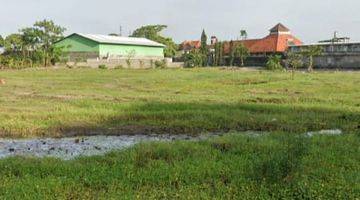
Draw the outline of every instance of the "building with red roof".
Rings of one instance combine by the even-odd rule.
[[[264,65],[269,55],[278,54],[283,54],[287,51],[290,46],[303,45],[302,41],[295,37],[287,27],[280,23],[269,30],[271,32],[266,37],[258,39],[251,39],[239,40],[223,42],[223,54],[224,52],[226,62],[228,62],[227,58],[230,54],[232,47],[242,44],[249,50],[250,56],[246,59],[247,65]],[[201,45],[201,40],[195,40],[193,41],[185,41],[180,44],[180,50],[182,50],[182,53],[188,53],[194,49],[200,49]],[[215,44],[219,41],[214,35],[211,39],[211,43],[209,46],[212,52],[214,52]]]
[[[280,53],[284,53],[288,48],[289,46],[294,45],[299,45],[303,44],[299,39],[292,35],[289,29],[283,25],[284,24],[279,23],[271,29],[269,35],[261,39],[239,40],[233,42],[234,45],[241,44],[248,48],[251,54],[254,55],[258,54],[261,55]],[[224,50],[225,54],[228,54],[230,50],[230,42],[225,42],[224,46]]]
[[[187,53],[191,51],[193,49],[200,49],[201,45],[201,41],[199,40],[195,40],[191,41],[187,40],[183,42],[182,42],[179,47],[182,52],[183,50],[183,53]]]

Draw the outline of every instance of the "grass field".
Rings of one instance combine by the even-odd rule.
[[[70,161],[16,157],[0,160],[0,199],[7,199],[360,199],[360,72],[318,72],[313,74],[297,73],[293,81],[288,73],[275,72],[210,69],[136,70],[60,69],[32,69],[19,71],[0,71],[0,79],[6,79],[6,84],[0,86],[0,137],[26,137],[86,135],[97,134],[145,134],[149,133],[194,134],[205,132],[232,132],[225,136],[197,142],[185,141],[141,144],[125,151],[113,152],[104,156],[85,157]],[[306,137],[304,132],[325,129],[341,129],[344,135]],[[269,133],[259,136],[240,134],[244,130],[264,131]]]
[[[185,133],[196,134],[202,132],[226,132],[230,130],[247,130],[293,132],[299,133],[324,129],[341,129],[352,134],[360,130],[360,72],[320,72],[313,74],[298,73],[292,81],[290,74],[275,72],[208,69],[130,70],[68,69],[39,69],[41,70],[0,71],[0,78],[5,79],[7,83],[0,86],[0,136],[8,137],[67,136],[71,135],[157,133]]]
[[[317,136],[312,138],[300,137],[294,137],[290,134],[274,133],[258,137],[235,134],[200,142],[157,143],[143,144],[122,152],[114,152],[104,156],[77,159],[73,161],[63,161],[52,159],[41,159],[13,158],[0,161],[0,199],[6,199],[352,199],[357,200],[360,195],[360,135],[324,136]]]

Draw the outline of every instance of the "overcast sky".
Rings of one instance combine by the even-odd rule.
[[[119,31],[119,26],[122,25],[125,36],[137,27],[147,24],[165,24],[170,27],[163,34],[173,37],[177,42],[187,39],[199,39],[203,27],[209,36],[214,35],[223,40],[236,39],[241,29],[247,29],[250,38],[262,37],[268,34],[268,30],[280,21],[292,30],[293,34],[305,42],[312,42],[330,38],[335,30],[342,36],[349,36],[353,40],[360,41],[360,0],[354,0],[131,0],[127,1],[119,0],[0,0],[0,34],[4,36],[26,26],[31,26],[35,20],[51,19],[68,29],[67,34],[75,32],[106,34]]]

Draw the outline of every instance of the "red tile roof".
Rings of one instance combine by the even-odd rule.
[[[302,43],[301,41],[294,36],[289,33],[282,33],[285,32],[289,32],[289,29],[288,29],[284,26],[282,24],[278,24],[272,29],[271,30],[271,34],[262,39],[246,40],[244,40],[234,41],[234,44],[238,44],[242,43],[246,47],[249,49],[250,53],[282,53],[286,51],[289,45],[301,45]],[[224,46],[225,55],[226,54],[228,54],[230,50],[230,42],[226,42]],[[275,28],[277,32],[275,34]]]
[[[180,44],[180,49],[183,50],[188,51],[194,49],[199,49],[201,46],[201,41],[197,40],[193,41],[185,41]]]
[[[280,23],[276,25],[271,29],[270,28],[270,32],[289,32],[290,31],[287,27]]]
[[[242,40],[233,41],[234,45],[236,45],[241,43],[249,49],[250,53],[254,54],[259,53],[282,53],[286,51],[289,45],[299,45],[303,44],[301,41],[291,34],[289,29],[280,23],[270,29],[270,34],[264,38],[260,39],[256,39]],[[187,51],[194,49],[199,49],[201,46],[201,41],[196,40],[194,41],[185,41],[180,44],[180,49]],[[224,42],[224,53],[229,55],[230,51],[230,42]]]

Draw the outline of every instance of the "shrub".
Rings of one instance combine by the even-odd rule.
[[[124,69],[123,65],[118,65],[113,68],[115,69]]]
[[[101,65],[99,65],[98,68],[101,69],[107,69],[107,66],[103,64]]]
[[[166,61],[164,60],[160,60],[162,61],[155,61],[155,68],[166,68],[167,66]]]
[[[281,63],[281,56],[279,55],[272,55],[274,56],[270,56],[269,55],[268,60],[266,64],[266,69],[271,70],[282,70],[283,68],[282,64]]]
[[[203,56],[199,50],[193,50],[189,53],[184,55],[184,67],[188,67],[189,68],[194,67],[198,67],[203,65]]]

